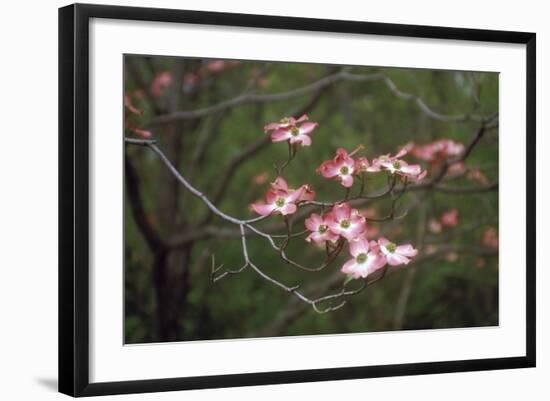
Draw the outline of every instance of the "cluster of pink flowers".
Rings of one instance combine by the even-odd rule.
[[[405,178],[411,181],[421,181],[428,173],[417,164],[412,165],[400,159],[407,154],[407,150],[403,149],[394,156],[387,154],[374,159],[372,163],[365,157],[360,157],[356,159],[352,158],[353,154],[349,154],[345,149],[339,148],[336,152],[336,156],[331,160],[325,161],[315,170],[325,178],[335,179],[341,183],[344,187],[349,188],[353,185],[355,175],[371,172],[375,172],[386,171],[393,175],[395,174]]]
[[[450,165],[447,170],[447,174],[450,176],[465,176],[470,180],[478,182],[482,184],[487,184],[489,181],[487,177],[483,174],[479,168],[467,168],[464,162],[457,162]]]
[[[323,215],[313,213],[305,221],[305,226],[310,233],[305,240],[320,245],[325,244],[329,247],[341,246],[343,240],[348,242],[351,259],[342,266],[341,271],[350,277],[356,279],[363,278],[387,265],[395,266],[409,263],[411,258],[417,255],[417,250],[410,244],[397,245],[382,236],[376,240],[370,240],[376,229],[369,230],[366,219],[357,209],[353,209],[347,201],[333,204],[331,211]],[[371,162],[365,157],[353,158],[354,154],[363,147],[361,146],[349,154],[344,148],[337,148],[335,158],[323,162],[316,171],[325,178],[338,180],[346,189],[353,186],[355,176],[366,173],[385,172],[415,182],[423,179],[426,175],[419,164],[409,164],[402,159],[409,151],[404,148],[393,156],[389,154],[378,157]],[[285,216],[295,213],[301,203],[313,200],[316,193],[306,184],[294,189],[289,188],[284,178],[278,177],[270,186],[264,200],[252,204],[251,209],[258,214],[264,216],[279,214]],[[264,128],[264,132],[269,134],[272,142],[287,142],[296,149],[296,145],[311,146],[311,135],[318,124],[309,120],[307,114],[298,118],[286,117],[278,122],[267,124]]]
[[[440,139],[428,144],[420,145],[410,142],[403,147],[414,157],[429,163],[433,166],[447,159],[461,155],[465,151],[465,146],[461,143],[448,139]],[[469,168],[461,161],[457,161],[449,166],[446,174],[459,176],[464,175],[469,179],[484,184],[488,183],[487,177],[477,168]]]
[[[220,74],[229,69],[239,64],[241,62],[234,60],[211,60],[203,66],[192,72],[186,73],[183,78],[183,86],[185,91],[189,92],[204,79],[211,75],[216,75]]]
[[[228,69],[233,67],[239,64],[239,61],[227,60],[209,60],[206,64],[191,72],[186,73],[183,78],[183,89],[189,91],[199,84],[202,79],[209,75],[215,75],[220,74]],[[165,89],[172,85],[174,79],[173,74],[169,71],[162,71],[153,78],[150,88],[151,94],[155,97],[160,97],[164,95]]]
[[[313,241],[317,243],[329,240],[334,241],[338,240],[341,236],[349,240],[356,238],[363,234],[367,228],[365,217],[360,214],[357,209],[352,209],[348,202],[333,205],[331,212],[327,213],[322,217],[316,214],[312,214],[309,218],[305,220],[305,227],[312,232],[306,239],[306,241]]]
[[[310,136],[313,131],[317,126],[317,123],[308,121],[308,116],[304,114],[300,118],[296,119],[293,117],[285,117],[278,122],[267,124],[264,128],[264,132],[270,133],[272,142],[280,142],[287,141],[291,144],[300,144],[303,146],[310,146],[312,142]]]
[[[436,163],[442,160],[459,155],[464,151],[464,145],[449,139],[441,139],[425,145],[416,145],[412,142],[405,146],[410,149],[412,156],[430,163]]]
[[[382,237],[375,241],[369,241],[363,237],[353,239],[349,243],[349,247],[352,258],[343,265],[341,271],[355,279],[364,278],[388,264],[394,266],[409,263],[411,258],[417,255],[417,250],[413,248],[411,244],[397,245]]]
[[[356,209],[352,209],[348,202],[343,202],[333,206],[332,210],[323,216],[313,213],[305,222],[306,228],[311,232],[305,241],[321,244],[327,242],[334,244],[342,237],[348,241],[351,258],[342,266],[341,271],[354,279],[364,278],[388,264],[392,266],[409,263],[411,257],[416,256],[417,252],[411,244],[397,245],[382,237],[376,241],[368,239],[368,227],[365,217]]]

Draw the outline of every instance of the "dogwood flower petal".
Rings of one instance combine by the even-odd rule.
[[[339,167],[331,160],[327,161],[325,161],[318,167],[316,171],[324,177],[327,178],[332,178],[338,175],[338,173]]]
[[[292,136],[289,130],[281,128],[276,130],[271,133],[271,138],[272,142],[280,142],[288,140],[293,137]]]
[[[277,190],[288,191],[289,187],[287,182],[283,177],[279,176],[278,176],[271,185],[271,187],[275,190]]]
[[[356,257],[347,261],[342,267],[341,270],[344,274],[351,275],[355,279],[363,278],[367,278],[368,276],[386,265],[386,261],[384,257],[378,253],[374,252],[369,252],[367,253],[361,253]]]
[[[384,255],[388,263],[393,266],[404,264],[408,264],[410,262],[410,258],[416,256],[418,251],[409,244],[399,245],[399,246],[382,237],[378,241],[380,248],[381,253]]]
[[[316,127],[317,127],[318,123],[312,122],[305,122],[300,125],[299,130],[300,135],[303,135],[311,133]],[[296,121],[299,122],[299,121],[300,120]]]
[[[336,178],[344,186],[348,188],[353,185],[353,175],[355,172],[355,162],[353,158],[349,156],[346,150],[342,148],[338,148],[336,151],[336,155],[333,160],[325,161],[315,170],[325,178]]]
[[[271,133],[271,138],[272,142],[276,142],[289,141],[290,144],[300,144],[303,146],[310,146],[312,142],[310,136],[311,134],[318,124],[313,122],[308,122],[308,116],[303,114],[300,118],[296,119],[293,117],[286,117],[277,123],[270,123],[264,126],[264,132]]]
[[[277,207],[273,204],[255,203],[253,203],[250,208],[258,214],[264,216],[270,215],[276,208]]]
[[[323,224],[324,223],[324,219],[318,214],[314,213],[312,213],[304,222],[306,228],[311,231],[317,231],[319,226]]]
[[[304,221],[305,225],[307,229],[311,232],[305,240],[309,242],[321,243],[327,241],[335,241],[340,237],[331,231],[326,223],[324,218],[317,214],[312,213],[309,218]]]
[[[362,237],[358,237],[348,242],[349,243],[349,247],[350,253],[353,257],[357,257],[359,254],[364,253],[368,253],[369,249],[369,243],[367,239]]]
[[[294,203],[298,201],[302,196],[305,189],[304,186],[301,186],[301,187],[295,190],[291,191],[290,190],[285,198],[285,201],[290,203]]]
[[[353,182],[354,180],[352,175],[344,175],[346,176],[342,176],[341,181],[342,185],[347,188],[351,187],[353,184]]]
[[[303,145],[301,146],[310,146],[312,142],[310,137],[308,135],[304,135],[300,134],[297,136],[290,136],[289,141],[292,144],[296,143],[301,144]]]
[[[348,203],[347,202],[335,205],[331,211],[325,215],[325,222],[331,231],[346,238],[346,239],[351,240],[359,236],[365,232],[367,228],[366,219],[355,209],[351,209]]]
[[[279,210],[282,215],[287,215],[295,213],[297,209],[297,207],[295,204],[291,203],[288,203],[283,206],[277,209]]]
[[[350,203],[345,202],[333,206],[332,212],[337,220],[339,221],[343,219],[350,219],[351,215],[351,208],[349,204]]]

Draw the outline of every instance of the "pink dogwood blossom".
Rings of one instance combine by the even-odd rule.
[[[358,173],[365,173],[371,171],[372,171],[369,161],[370,160],[365,157],[361,157],[356,160],[355,161],[355,171]]]
[[[308,184],[304,184],[298,189],[302,191],[300,197],[298,198],[298,202],[314,200],[316,195],[316,194],[311,188]],[[275,180],[271,185],[272,189],[277,190],[275,191],[281,190],[289,193],[295,191],[294,189],[290,189],[286,181],[283,177],[279,176]]]
[[[287,141],[291,144],[300,144],[303,146],[311,146],[311,134],[318,124],[314,122],[308,122],[308,115],[304,115],[297,119],[293,117],[285,117],[280,122],[267,124],[264,128],[265,133],[270,133],[272,142],[278,142]]]
[[[339,181],[344,187],[348,188],[353,185],[353,175],[355,172],[355,160],[348,154],[346,150],[342,148],[337,148],[336,155],[333,160],[329,160],[325,161],[315,170],[324,177],[327,178],[334,178]]]
[[[296,203],[301,193],[301,190],[297,190],[290,194],[284,191],[276,191],[270,188],[265,195],[266,202],[256,202],[251,205],[251,209],[259,215],[266,216],[273,214],[278,214],[287,215],[295,213],[297,209]]]
[[[339,235],[330,230],[326,221],[323,217],[318,214],[312,213],[304,222],[307,229],[311,232],[305,240],[309,242],[313,241],[315,243],[322,243],[326,241],[335,241],[339,239]]]
[[[441,224],[444,226],[450,227],[454,227],[458,225],[458,220],[459,214],[457,209],[453,207],[453,209],[447,211],[442,214],[441,219]]]
[[[373,240],[369,245],[369,241],[363,237],[359,237],[349,241],[349,251],[353,258],[349,260],[342,266],[341,271],[345,274],[352,276],[355,279],[364,278],[386,265],[386,259],[380,252],[378,245]]]
[[[266,216],[272,214],[278,214],[287,215],[295,213],[297,209],[297,203],[308,200],[314,199],[315,194],[308,185],[303,185],[296,189],[289,188],[286,180],[282,177],[277,177],[275,181],[271,183],[271,187],[267,192],[265,198],[266,202],[256,202],[251,205],[251,209],[255,212],[263,216]]]
[[[264,126],[264,132],[275,131],[281,129],[287,129],[296,124],[304,122],[308,120],[308,116],[307,115],[303,115],[298,119],[293,118],[295,117],[286,117],[282,118],[279,122],[276,122],[270,123]]]
[[[418,252],[411,244],[397,245],[394,243],[383,237],[378,239],[378,243],[381,252],[384,256],[386,260],[389,265],[394,266],[403,264],[407,264],[410,262],[410,258],[416,256]]]
[[[426,176],[427,172],[426,170],[422,170],[421,166],[417,164],[411,165],[400,158],[407,154],[407,148],[405,147],[394,156],[389,155],[384,155],[376,159],[371,167],[372,170],[385,170],[392,174],[397,174],[403,177],[405,177],[413,181],[420,181]]]
[[[448,158],[461,154],[464,150],[464,145],[449,139],[441,139],[425,145],[413,145],[411,151],[412,156],[430,163],[435,163]]]
[[[338,204],[334,205],[331,211],[325,215],[325,221],[330,230],[334,233],[342,236],[349,240],[357,237],[364,233],[367,229],[366,218],[360,214],[357,209],[352,209],[348,202]]]

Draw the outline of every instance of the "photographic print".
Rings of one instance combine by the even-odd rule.
[[[128,54],[124,56],[124,86],[120,104],[124,109],[124,257],[124,340],[126,344],[378,332],[401,330],[450,329],[499,325],[499,268],[498,137],[499,73],[259,61],[188,58]]]

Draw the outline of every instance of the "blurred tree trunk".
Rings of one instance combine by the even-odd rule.
[[[187,299],[190,286],[189,279],[190,262],[193,244],[189,243],[186,247],[177,249],[169,249],[165,252],[155,255],[154,274],[157,313],[156,336],[159,341],[174,341],[180,337],[181,323],[185,316]],[[157,216],[165,238],[169,238],[180,232],[188,231],[190,223],[184,219],[180,209],[184,209],[180,203],[180,185],[176,178],[166,169],[159,169],[158,181]],[[182,122],[176,122],[165,127],[162,136],[167,157],[180,169],[182,157],[188,138],[198,126],[198,119]],[[171,87],[171,92],[168,99],[168,111],[173,112],[186,107],[188,102],[182,95],[181,84],[184,71],[185,63],[175,63],[173,70],[174,83]]]

